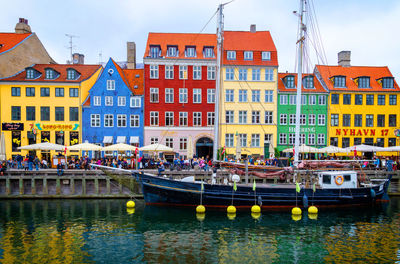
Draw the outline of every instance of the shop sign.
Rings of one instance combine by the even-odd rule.
[[[24,123],[2,123],[2,130],[5,131],[23,131],[24,129]]]
[[[388,136],[389,132],[389,129],[336,129],[336,136]]]
[[[74,131],[78,130],[79,126],[79,124],[43,124],[37,123],[36,125],[35,123],[36,129],[41,130],[67,130]]]
[[[315,128],[305,127],[301,127],[300,129],[300,133],[315,133],[316,129],[315,131]],[[289,127],[289,132],[291,132],[295,133],[295,127]]]

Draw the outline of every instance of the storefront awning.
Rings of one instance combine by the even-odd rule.
[[[119,143],[126,143],[126,136],[117,136],[117,142],[116,140],[117,145]]]
[[[112,144],[113,142],[113,136],[104,136],[103,143],[106,144]]]
[[[139,137],[137,136],[131,136],[130,139],[130,143],[129,141],[130,144],[139,143]]]

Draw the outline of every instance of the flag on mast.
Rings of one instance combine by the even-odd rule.
[[[233,190],[236,191],[237,189],[236,181],[234,181],[234,183]]]
[[[254,178],[253,183],[253,191],[257,190],[256,189],[256,183]]]
[[[298,192],[299,194],[300,190],[300,186],[298,182],[296,182],[296,192]]]

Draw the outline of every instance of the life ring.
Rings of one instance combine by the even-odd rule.
[[[337,175],[335,178],[335,183],[338,185],[342,185],[344,181],[344,179],[342,175]],[[340,178],[340,182],[339,180]]]

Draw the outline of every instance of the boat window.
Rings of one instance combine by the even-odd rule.
[[[351,181],[351,175],[344,175],[344,181],[346,182]]]
[[[329,175],[323,175],[323,184],[331,184],[331,176]]]

